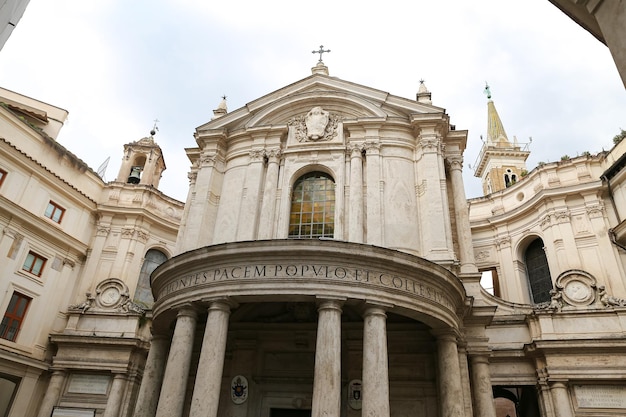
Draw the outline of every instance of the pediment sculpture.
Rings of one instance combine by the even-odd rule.
[[[305,115],[297,116],[288,121],[288,126],[294,127],[296,139],[300,142],[308,142],[329,141],[337,136],[337,130],[341,117],[326,110],[319,106],[315,106]]]

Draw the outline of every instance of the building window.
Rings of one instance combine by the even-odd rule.
[[[139,276],[139,278],[133,301],[145,309],[152,309],[154,302],[154,300],[151,289],[150,277],[153,271],[160,265],[168,259],[166,255],[160,251],[155,249],[149,249],[146,253],[142,267]]]
[[[0,185],[1,187],[7,175],[7,171],[0,169]]]
[[[550,291],[553,287],[549,268],[543,242],[539,237],[530,243],[525,252],[525,262],[530,289],[534,304],[550,301]]]
[[[57,223],[60,223],[63,217],[65,210],[65,209],[60,206],[52,201],[51,200],[48,204],[48,205],[44,214],[45,216],[46,217]]]
[[[14,292],[8,306],[0,325],[0,338],[6,339],[10,341],[15,341],[19,332],[27,310],[31,300],[32,299],[16,292]]]
[[[291,201],[289,232],[288,237],[293,238],[314,238],[325,237],[332,238],[334,233],[335,189],[335,184],[331,176],[321,172],[313,172],[304,175],[297,180],[294,185]]]
[[[507,188],[516,183],[517,182],[517,178],[516,174],[513,173],[511,169],[507,169],[505,175],[504,174],[505,185]]]
[[[37,276],[41,276],[42,271],[47,259],[31,251],[30,250],[23,265],[23,270]]]

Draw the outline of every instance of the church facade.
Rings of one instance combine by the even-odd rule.
[[[415,101],[332,77],[320,59],[309,76],[230,112],[222,101],[211,120],[195,129],[195,146],[186,149],[190,164],[188,200],[183,204],[157,190],[166,161],[153,135],[126,145],[118,178],[108,183],[54,141],[66,111],[5,91],[2,112],[1,204],[3,291],[0,307],[4,313],[0,343],[0,410],[8,416],[61,416],[150,417],[231,415],[241,417],[337,416],[619,416],[626,410],[626,349],[626,211],[626,143],[617,144],[611,151],[543,165],[526,172],[527,152],[508,140],[492,101],[488,102],[489,133],[477,172],[488,195],[467,201],[461,176],[468,131],[457,130],[443,108],[433,105],[430,92],[420,83]],[[485,275],[492,277],[492,291],[480,285]]]

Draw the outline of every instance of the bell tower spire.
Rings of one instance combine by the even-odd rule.
[[[124,156],[120,168],[116,182],[131,184],[148,185],[157,189],[162,173],[166,168],[161,148],[154,140],[154,136],[158,130],[157,124],[158,120],[155,120],[154,126],[150,132],[150,136],[124,145]]]
[[[526,167],[525,163],[530,153],[527,144],[522,148],[515,137],[512,144],[508,138],[501,120],[492,99],[490,87],[486,82],[484,92],[488,98],[487,107],[487,140],[483,141],[483,145],[475,165],[475,176],[481,178],[484,195],[502,190],[511,186],[521,179]]]

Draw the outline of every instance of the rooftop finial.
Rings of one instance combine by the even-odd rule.
[[[214,116],[212,120],[220,117],[224,115],[228,112],[226,100],[227,100],[227,97],[228,96],[224,95],[221,97],[222,99],[217,108],[217,109],[213,110]]]
[[[487,82],[485,83],[484,94],[488,97],[486,98],[491,99],[491,93],[490,88]]]
[[[153,137],[159,129],[158,130],[157,124],[159,121],[160,120],[156,119],[155,118],[154,123],[152,130],[150,132],[150,136]]]
[[[328,53],[332,52],[329,50],[325,50],[323,49],[323,45],[320,45],[320,49],[317,51],[313,51],[311,52],[315,54],[319,53],[320,57],[318,63],[322,63],[322,57],[323,53]]]

